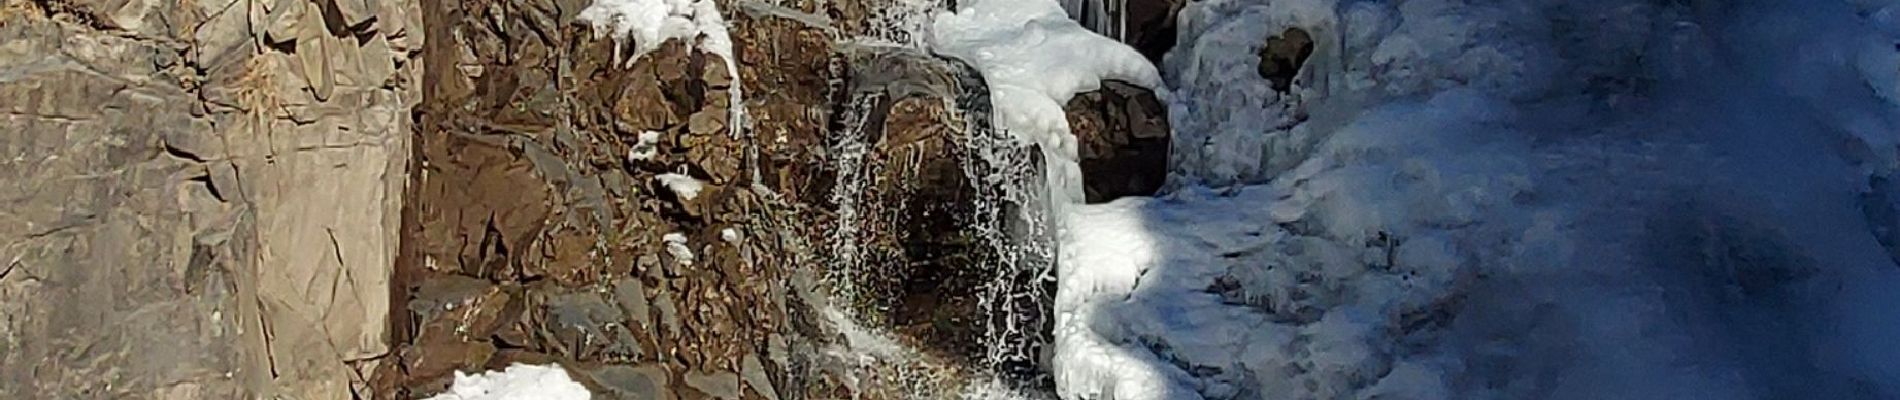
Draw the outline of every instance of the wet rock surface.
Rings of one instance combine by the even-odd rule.
[[[836,43],[849,32],[874,30],[868,3],[790,4],[724,3],[740,62],[738,83],[755,90],[743,101],[751,123],[737,132],[729,125],[724,60],[675,41],[632,62],[615,59],[615,43],[568,19],[579,4],[508,0],[430,2],[431,30],[446,38],[424,51],[430,78],[419,124],[419,166],[410,200],[403,262],[398,265],[396,302],[408,312],[393,316],[401,361],[380,372],[383,393],[400,397],[439,392],[455,372],[494,368],[517,358],[562,362],[598,393],[636,398],[910,398],[921,385],[943,385],[992,351],[979,342],[992,322],[976,300],[996,277],[1000,250],[977,238],[970,227],[1005,210],[975,210],[1003,188],[971,181],[971,132],[989,130],[986,90],[965,67],[912,50],[874,49]],[[893,332],[938,368],[892,363],[867,366],[825,355],[851,346],[840,329]],[[841,135],[855,135],[862,153],[846,163]],[[688,176],[703,187],[682,192],[666,182]],[[842,326],[826,314],[841,312],[871,325]],[[873,271],[839,271],[846,258]],[[856,98],[869,98],[866,109],[844,112]]]
[[[851,151],[840,141],[858,140],[868,151],[861,161],[825,171],[848,179],[834,179],[842,186],[861,179],[859,195],[833,188],[832,207],[842,209],[846,200],[860,205],[856,215],[833,222],[859,232],[854,237],[830,237],[835,249],[841,240],[860,242],[845,265],[864,271],[833,271],[834,277],[860,290],[844,294],[861,316],[911,341],[911,346],[960,364],[1001,369],[1003,373],[1033,375],[1034,355],[1047,340],[1048,315],[1030,305],[996,301],[1006,293],[1046,305],[1048,295],[1031,272],[1048,269],[1049,236],[1025,232],[1006,232],[1023,223],[1047,224],[1039,219],[1044,197],[1040,186],[1017,186],[1023,182],[1040,182],[1042,165],[1038,149],[1012,143],[991,127],[987,89],[981,77],[963,63],[906,49],[850,48],[846,50],[850,99],[842,104],[839,121],[861,120],[835,130],[833,149]],[[1025,327],[1023,332],[1009,332],[1000,327],[1011,324]]]

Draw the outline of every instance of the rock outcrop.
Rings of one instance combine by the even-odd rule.
[[[1107,202],[1121,197],[1153,195],[1166,182],[1170,132],[1165,106],[1155,97],[1152,91],[1117,81],[1107,81],[1101,90],[1076,95],[1065,107],[1072,134],[1076,136],[1086,202],[1092,203]]]
[[[0,11],[0,122],[0,190],[7,193],[0,208],[0,341],[0,398],[237,398],[254,397],[343,398],[366,393],[364,376],[387,355],[385,335],[389,272],[396,250],[401,188],[408,168],[409,111],[419,98],[416,53],[423,40],[415,2],[328,0],[162,2],[143,0],[7,1]]]
[[[398,268],[398,360],[377,374],[383,393],[400,397],[439,391],[456,370],[479,370],[524,360],[563,363],[596,392],[638,398],[832,398],[854,393],[884,398],[905,393],[916,378],[877,375],[826,357],[824,347],[848,347],[827,317],[836,258],[840,229],[859,230],[864,265],[896,266],[873,274],[841,276],[868,293],[863,310],[896,310],[870,320],[914,339],[934,357],[969,360],[983,357],[975,296],[986,282],[978,263],[998,257],[968,234],[981,195],[964,172],[966,121],[955,74],[941,59],[894,61],[884,66],[919,69],[911,75],[853,65],[895,59],[834,49],[843,31],[870,30],[864,3],[723,3],[738,52],[740,85],[767,89],[742,100],[752,123],[740,131],[726,125],[730,103],[722,87],[735,83],[719,58],[672,41],[630,63],[614,57],[616,43],[567,18],[585,5],[527,0],[430,2],[431,31],[444,38],[425,51],[430,79],[419,129],[419,164],[403,261]],[[846,122],[838,112],[849,91],[882,92],[862,123],[864,162],[842,165],[836,145]],[[864,183],[853,200],[865,205],[858,219],[841,218],[840,183]]]
[[[1286,91],[1292,87],[1296,77],[1314,51],[1315,45],[1311,35],[1304,29],[1293,27],[1267,38],[1258,55],[1260,59],[1257,69],[1258,74],[1269,82],[1273,90]]]

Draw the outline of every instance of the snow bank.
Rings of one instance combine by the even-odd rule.
[[[585,387],[571,379],[561,367],[552,365],[545,366],[514,364],[501,371],[493,371],[471,375],[456,370],[453,385],[445,392],[429,398],[429,400],[586,400],[591,398],[591,394]]]
[[[1074,95],[1099,89],[1102,80],[1117,80],[1152,89],[1160,88],[1160,77],[1154,66],[1129,46],[1092,33],[1068,18],[1062,7],[1054,0],[959,0],[956,12],[940,12],[933,20],[929,44],[934,52],[964,60],[980,71],[989,84],[998,126],[1023,140],[1040,144],[1048,162],[1052,193],[1058,204],[1079,203],[1083,200],[1077,143],[1070,131],[1063,107]]]
[[[1431,399],[1900,398],[1900,313],[1900,270],[1890,234],[1900,223],[1876,210],[1900,210],[1900,189],[1874,183],[1900,172],[1900,104],[1893,97],[1900,74],[1896,1],[1870,0],[1695,2],[1632,0],[1476,1],[1206,0],[1187,5],[1179,45],[1165,61],[1175,133],[1172,194],[1072,208],[1061,235],[1054,365],[1060,394],[1067,399],[1384,398]],[[1289,26],[1311,31],[1317,50],[1289,91],[1275,91],[1255,72],[1258,46]]]

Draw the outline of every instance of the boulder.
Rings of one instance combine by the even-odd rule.
[[[1065,107],[1072,134],[1076,137],[1086,201],[1090,203],[1107,202],[1121,197],[1153,195],[1165,182],[1168,172],[1168,154],[1170,146],[1170,130],[1165,107],[1149,90],[1117,81],[1104,82],[1102,89],[1077,95]]]

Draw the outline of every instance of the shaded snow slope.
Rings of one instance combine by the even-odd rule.
[[[1464,1],[1207,0],[1183,11],[1181,40],[1164,65],[1176,129],[1172,194],[1075,208],[1066,218],[1059,269],[1055,371],[1064,398],[1111,399],[1345,398],[1454,399],[1900,398],[1900,270],[1894,260],[1900,193],[1892,184],[1900,135],[1900,1],[1754,0],[1727,2],[1608,0]],[[1255,71],[1257,45],[1289,26],[1313,31],[1317,51],[1288,92],[1275,92]]]

